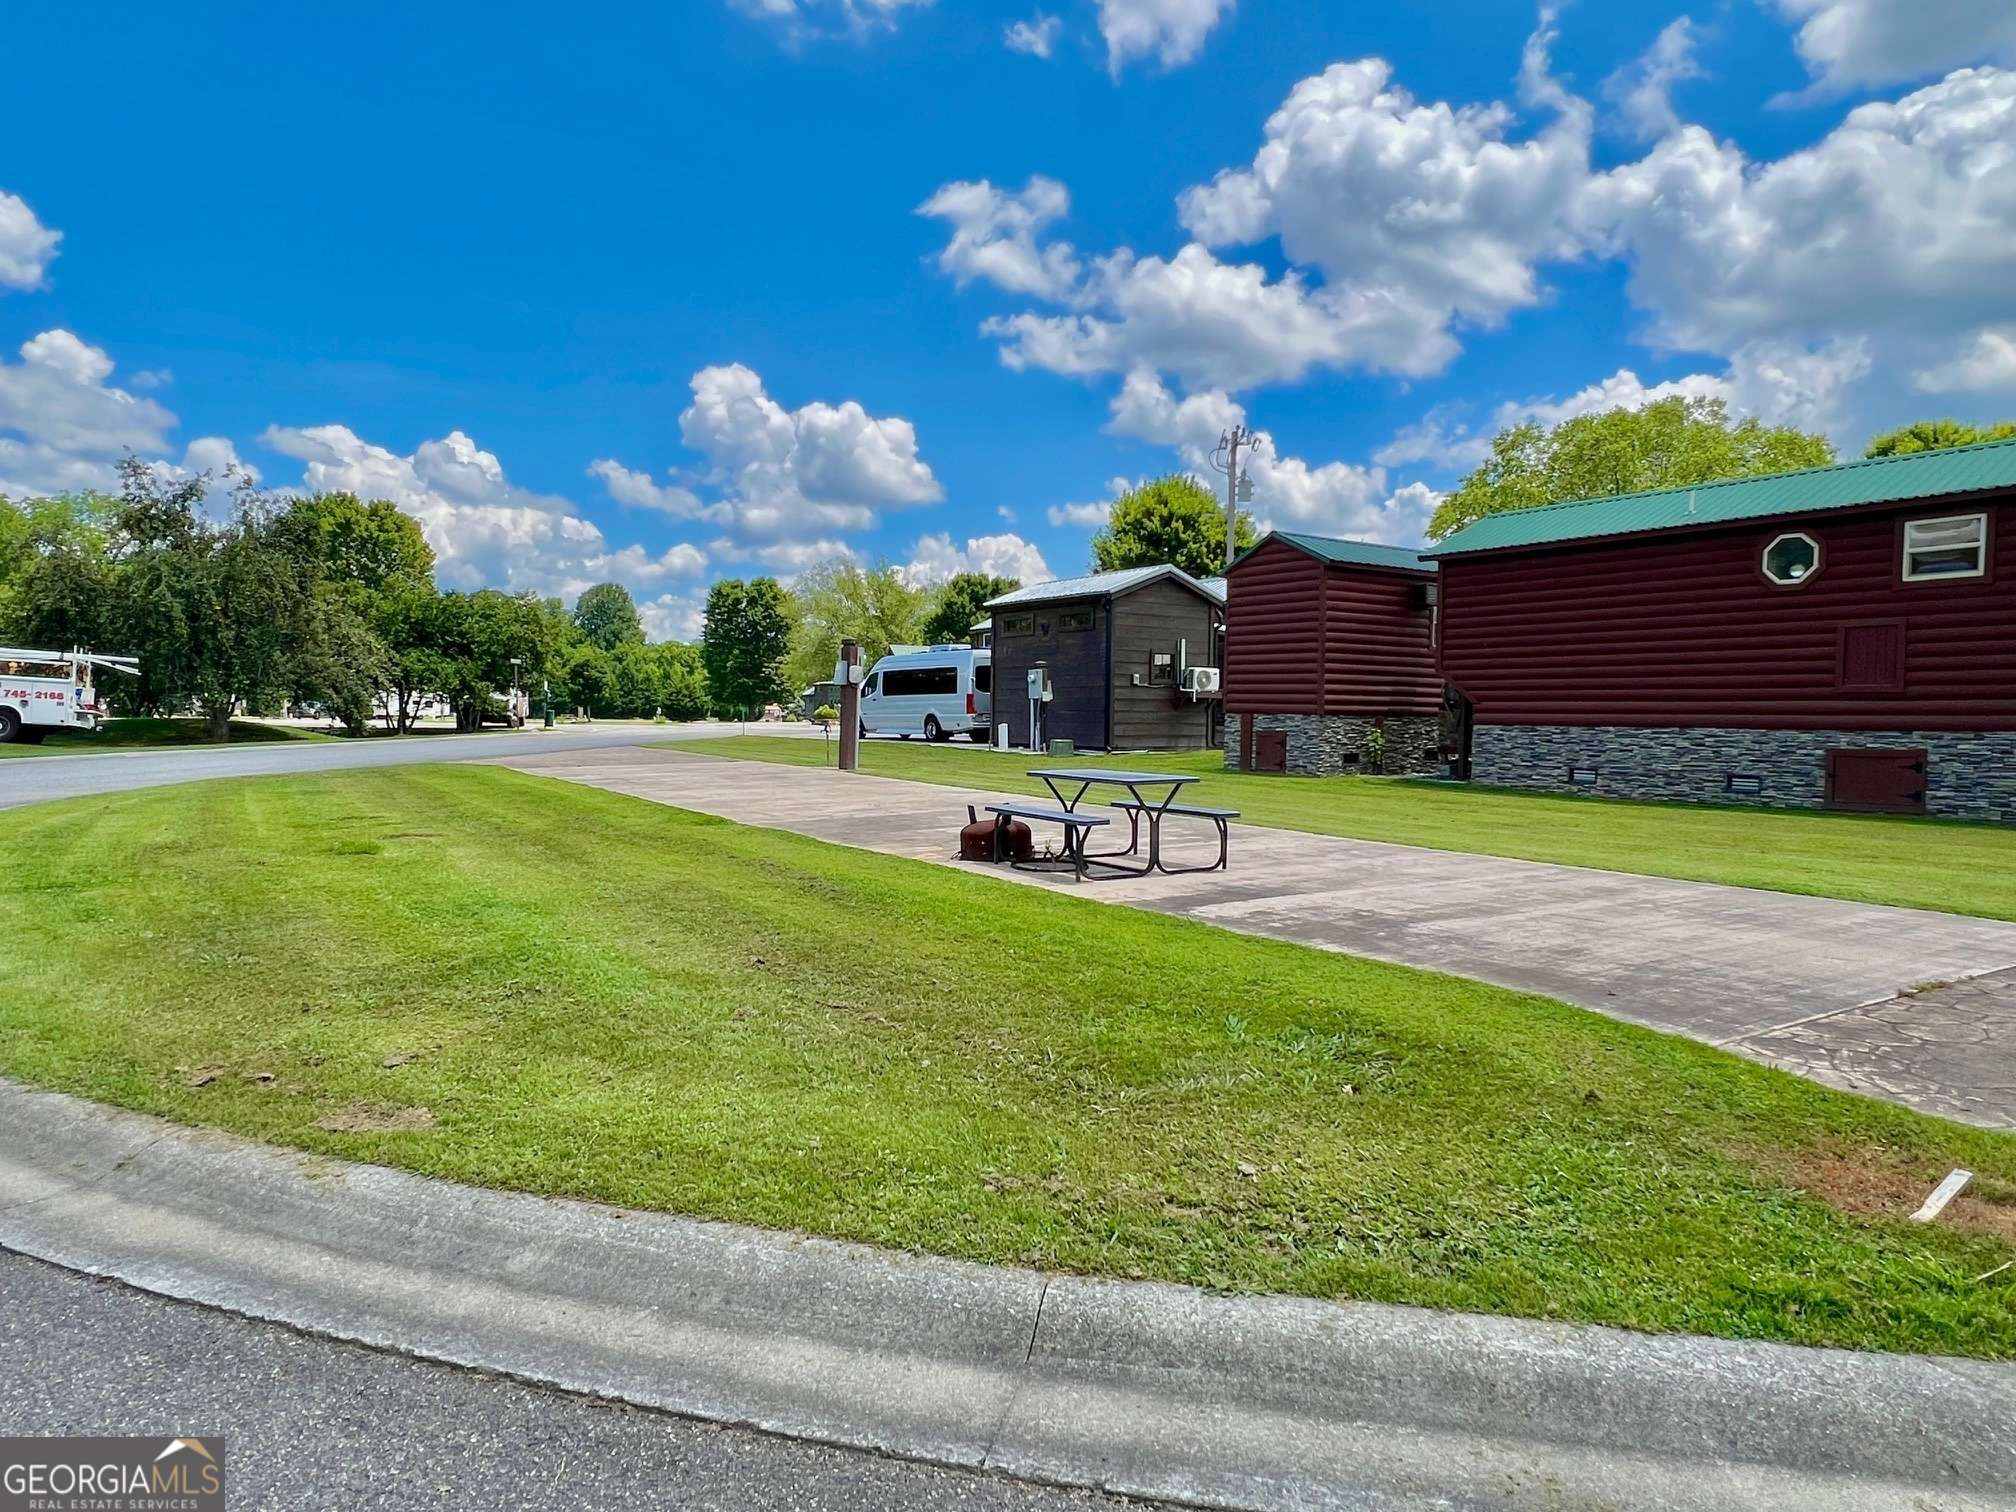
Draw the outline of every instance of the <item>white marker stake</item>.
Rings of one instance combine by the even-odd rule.
[[[1972,1172],[1956,1168],[1931,1193],[1920,1208],[1910,1216],[1912,1221],[1924,1223],[1933,1221],[1964,1188],[1972,1178]]]

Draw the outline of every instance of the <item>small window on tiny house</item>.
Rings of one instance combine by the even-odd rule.
[[[1781,586],[1795,586],[1807,580],[1817,571],[1820,561],[1820,548],[1813,538],[1803,533],[1787,533],[1774,538],[1764,550],[1761,569],[1770,581]]]
[[[1005,616],[1002,621],[1002,634],[1028,634],[1034,630],[1034,615],[1025,615]]]
[[[1175,681],[1174,668],[1174,657],[1172,653],[1156,652],[1151,654],[1150,686],[1173,686]]]
[[[1903,579],[1908,582],[1928,581],[1985,576],[1986,568],[1987,515],[1979,514],[1907,521],[1904,528],[1903,557]]]
[[[1580,787],[1592,787],[1596,785],[1599,777],[1599,769],[1586,767],[1571,767],[1568,780],[1570,785]]]
[[[1090,630],[1094,624],[1094,611],[1089,608],[1062,610],[1058,618],[1059,630]]]
[[[1726,777],[1725,790],[1732,795],[1745,796],[1761,796],[1763,788],[1762,776],[1751,774],[1728,773]]]

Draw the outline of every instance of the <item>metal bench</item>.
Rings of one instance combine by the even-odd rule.
[[[1128,799],[1112,800],[1110,805],[1128,814],[1130,821],[1130,845],[1126,855],[1138,851],[1140,818],[1145,813],[1149,818],[1149,868],[1171,875],[1208,872],[1227,869],[1229,864],[1229,821],[1240,818],[1240,811],[1176,803],[1163,805]],[[1162,863],[1160,850],[1162,818],[1171,815],[1210,820],[1216,827],[1220,843],[1219,855],[1215,862],[1205,866],[1171,867]]]
[[[1064,859],[1070,862],[1077,880],[1085,880],[1088,857],[1085,850],[1086,838],[1091,830],[1109,825],[1106,818],[1078,813],[1065,809],[1026,804],[988,805],[987,811],[996,816],[994,856],[997,863],[1007,858],[1004,840],[1006,826],[1011,819],[1061,824],[1064,831]]]

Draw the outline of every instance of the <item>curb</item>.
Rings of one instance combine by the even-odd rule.
[[[141,1289],[350,1341],[687,1416],[918,1460],[1241,1512],[1398,1507],[1996,1507],[2016,1501],[2016,1367],[1973,1361],[1848,1353],[1293,1298],[1216,1296],[1177,1286],[1090,1280],[887,1253],[862,1246],[477,1188],[263,1146],[0,1081],[0,1246]]]

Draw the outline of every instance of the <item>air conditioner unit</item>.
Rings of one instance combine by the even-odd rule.
[[[1214,695],[1219,692],[1221,683],[1220,669],[1213,667],[1190,667],[1183,670],[1181,685],[1183,691],[1194,696]]]

